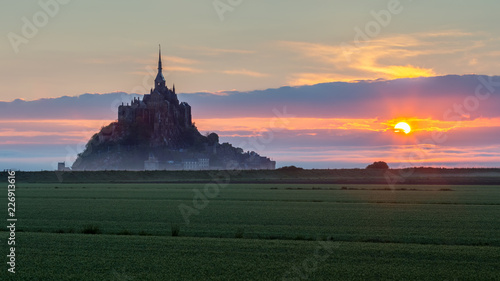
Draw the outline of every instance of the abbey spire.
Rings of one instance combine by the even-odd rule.
[[[162,73],[162,68],[161,53],[161,45],[159,45],[159,57],[158,68],[158,72],[161,73]]]
[[[162,73],[162,69],[161,52],[161,45],[159,45],[159,54],[158,69],[158,73],[155,79],[155,89],[157,89],[161,90],[165,88],[166,81]]]

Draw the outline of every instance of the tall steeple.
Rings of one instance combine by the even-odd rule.
[[[159,45],[159,54],[158,69],[158,73],[155,80],[155,89],[161,90],[165,89],[166,80],[165,79],[162,73],[162,69],[161,52],[161,45]]]
[[[158,72],[161,73],[162,73],[162,68],[161,53],[161,45],[159,45],[159,57],[158,68]]]

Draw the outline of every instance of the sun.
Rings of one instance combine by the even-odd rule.
[[[396,132],[398,132],[402,131],[406,134],[407,134],[411,132],[411,128],[409,124],[405,122],[398,122],[400,123],[396,124],[394,128]]]

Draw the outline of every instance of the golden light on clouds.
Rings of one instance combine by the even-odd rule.
[[[275,118],[216,118],[212,119],[196,119],[196,125],[200,131],[212,131],[215,127],[219,132],[230,131],[243,131],[256,132],[273,128],[299,131],[308,130],[357,130],[379,132],[393,132],[396,125],[403,122],[410,126],[410,130],[415,133],[436,131],[441,132],[446,132],[454,129],[465,128],[497,127],[500,122],[500,118],[480,118],[472,120],[464,120],[460,122],[452,121],[435,120],[428,118],[399,118],[388,120],[381,120],[377,118],[354,119],[344,118],[290,118],[286,119],[286,123],[281,123],[275,122]]]
[[[480,118],[472,120],[464,120],[460,122],[452,121],[435,120],[427,118],[399,118],[388,120],[383,120],[375,118],[288,118],[283,121],[276,118],[217,118],[195,119],[196,125],[200,132],[214,131],[222,135],[231,132],[227,136],[253,136],[259,132],[271,129],[276,130],[301,131],[302,135],[306,130],[308,135],[313,136],[317,133],[313,131],[328,130],[387,132],[393,132],[398,123],[404,122],[410,126],[413,133],[434,132],[447,132],[451,130],[473,128],[489,128],[498,127],[500,123],[500,118]],[[56,119],[52,120],[12,120],[0,121],[0,136],[36,137],[41,136],[68,136],[85,140],[102,127],[108,124],[113,120],[87,120]]]
[[[196,119],[196,125],[200,131],[209,131],[216,127],[218,131],[259,131],[268,129],[291,130],[330,130],[334,129],[345,130],[359,130],[384,131],[386,126],[385,123],[381,123],[378,119],[355,119],[333,118],[287,118],[284,122],[280,122],[275,118],[221,118],[219,119]]]
[[[431,77],[437,75],[433,69],[429,69],[423,68],[422,68],[409,65],[405,66],[390,66],[382,68],[378,68],[379,71],[389,76],[390,79],[406,78],[427,77]]]
[[[222,73],[230,75],[239,75],[255,77],[264,77],[268,76],[268,74],[252,71],[245,69],[239,69],[235,70],[230,70],[222,71]]]
[[[372,78],[368,76],[362,77],[352,75],[348,75],[325,73],[298,73],[289,77],[289,85],[292,86],[313,85],[323,83],[328,83],[333,81],[340,82],[355,82],[361,80],[369,80]]]
[[[364,80],[430,77],[439,75],[439,71],[423,63],[419,58],[453,53],[469,51],[479,46],[465,44],[450,46],[448,42],[458,38],[472,36],[468,33],[453,31],[447,31],[386,36],[375,38],[363,44],[345,43],[341,45],[329,45],[316,43],[285,41],[279,42],[280,45],[302,56],[307,60],[312,60],[325,66],[318,72],[308,72],[296,73],[289,76],[289,84],[295,86],[338,81],[349,82]],[[329,73],[323,70],[329,68]]]

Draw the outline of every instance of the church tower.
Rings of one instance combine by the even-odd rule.
[[[165,89],[166,81],[162,73],[162,69],[161,50],[161,45],[159,45],[159,54],[158,69],[158,73],[155,79],[155,90],[157,89],[161,91],[164,89]]]

